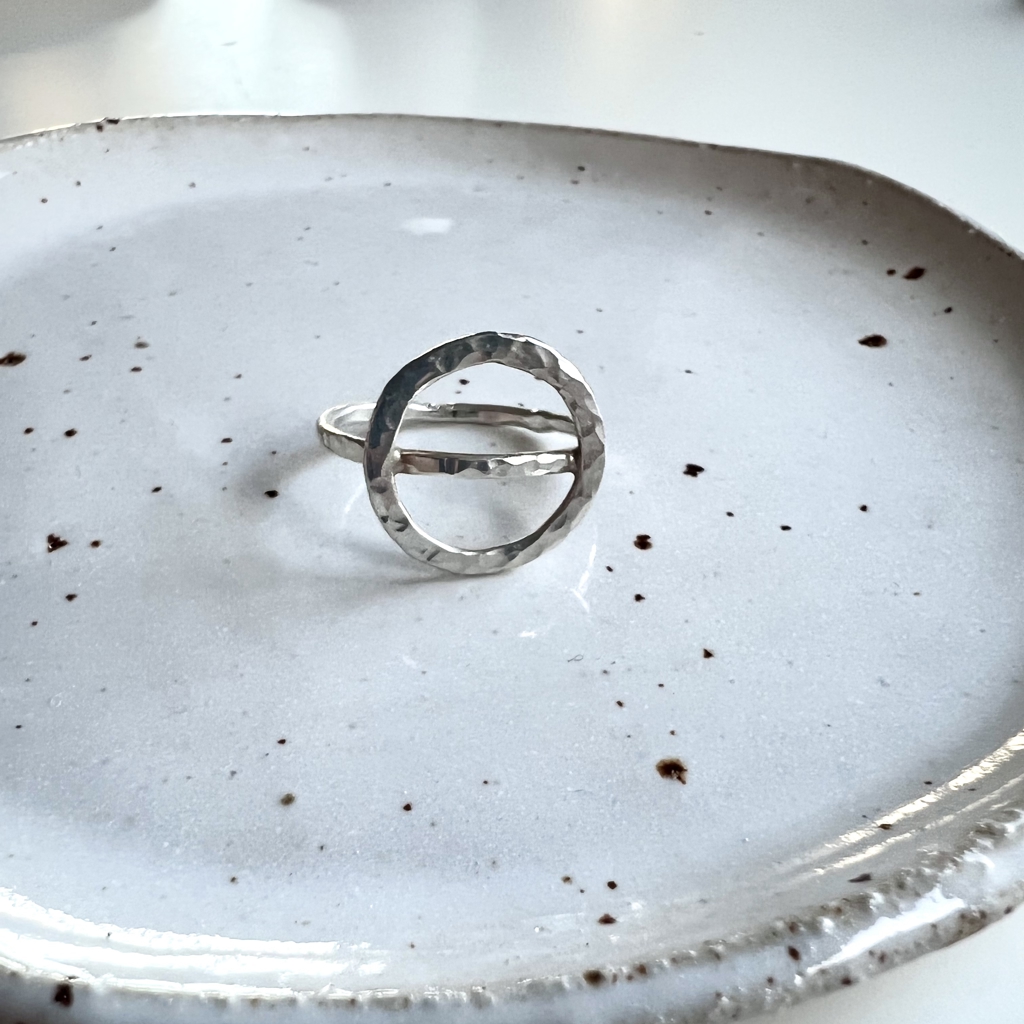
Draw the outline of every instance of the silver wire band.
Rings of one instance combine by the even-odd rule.
[[[443,474],[471,479],[497,479],[513,477],[534,477],[575,471],[577,447],[492,455],[408,449],[398,450],[394,472],[415,475]],[[575,427],[570,417],[547,411],[508,406],[464,403],[437,404],[409,403],[404,420],[406,424],[435,425],[450,423],[465,423],[496,426],[510,426],[538,433],[561,432],[575,436]],[[327,410],[318,419],[317,428],[322,444],[336,454],[350,461],[363,463],[366,435],[376,402],[340,404]]]

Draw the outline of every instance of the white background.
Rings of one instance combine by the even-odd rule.
[[[1024,250],[1024,0],[658,0],[0,0],[0,138],[100,117],[209,112],[405,112],[591,126],[834,157],[877,170],[927,192]],[[865,984],[779,1014],[778,1024],[1019,1024],[1024,1017],[1024,910],[979,935]],[[1008,721],[1007,736],[1021,727]]]

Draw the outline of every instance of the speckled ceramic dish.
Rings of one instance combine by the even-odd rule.
[[[566,129],[397,118],[174,119],[86,125],[0,144],[0,688],[0,1021],[125,1023],[282,1021],[656,1022],[733,1018],[848,983],[962,936],[1010,909],[1022,894],[1024,647],[1020,638],[1024,425],[1024,266],[1016,254],[928,199],[863,170],[816,160]],[[607,472],[587,520],[558,548],[518,571],[488,578],[442,578],[398,551],[373,519],[360,471],[317,444],[315,417],[336,402],[373,399],[396,368],[439,341],[483,329],[531,334],[559,348],[591,382],[607,426]],[[465,539],[539,520],[557,503],[557,479],[501,483],[415,478],[401,485],[428,527]],[[467,399],[558,405],[555,393],[486,367],[446,384]]]

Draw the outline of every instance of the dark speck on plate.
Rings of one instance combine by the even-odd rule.
[[[144,349],[149,347],[149,343],[144,340],[140,338],[134,343],[134,347],[138,349]]]
[[[954,308],[950,306],[945,308],[944,308],[943,312],[946,314],[952,313],[953,309]]]
[[[611,880],[606,883],[609,889],[613,890],[617,888],[617,883]]]
[[[889,276],[895,276],[897,272],[895,268],[888,268],[885,273]]]
[[[787,946],[787,952],[789,957],[795,961],[799,961],[801,958],[801,953],[796,947],[792,946]]]
[[[695,478],[705,471],[703,466],[691,463],[687,463],[683,474]]]
[[[677,758],[666,758],[659,761],[656,765],[656,770],[662,778],[678,780],[681,784],[686,784],[688,768]]]
[[[30,434],[34,432],[34,428],[32,427],[26,427],[23,432],[23,433],[27,435]]]
[[[407,812],[412,810],[414,808],[413,807],[411,803],[407,803],[403,806],[402,810]]]
[[[871,348],[878,348],[886,346],[888,342],[886,338],[879,334],[873,334],[860,338],[857,344]]]
[[[27,357],[24,353],[14,351],[10,351],[5,355],[0,358],[0,366],[15,366],[25,361]]]
[[[887,831],[892,829],[892,824],[888,822],[878,823],[879,828]]]
[[[709,659],[714,657],[714,653],[709,649],[703,648],[703,659]]]
[[[638,603],[645,601],[644,595],[637,592],[634,596],[634,601]]]
[[[588,970],[583,972],[583,978],[587,984],[596,987],[602,985],[605,981],[605,975],[599,970]]]
[[[789,525],[781,525],[780,528],[783,531],[789,531],[793,528]]]
[[[67,981],[56,985],[54,992],[53,1001],[65,1007],[71,1007],[74,1000],[74,994],[72,986]]]
[[[67,546],[68,542],[56,534],[52,533],[47,536],[47,552],[53,552],[65,546]]]
[[[924,276],[926,272],[925,268],[918,266],[914,266],[903,275],[904,279],[909,280],[916,280]]]
[[[279,738],[276,742],[280,745],[285,745],[287,741],[286,738]]]
[[[653,546],[650,535],[646,534],[638,534],[634,541],[634,546],[641,550],[648,550]]]
[[[151,489],[151,493],[158,493],[162,490],[162,486],[156,486]]]
[[[859,510],[863,512],[868,512],[869,510],[869,506],[865,504],[861,504],[863,505],[859,506]]]
[[[78,431],[74,428],[70,428],[64,432],[64,436],[69,437],[74,437]]]
[[[221,443],[223,444],[232,443],[232,438],[230,437],[225,437],[221,439]]]
[[[94,548],[98,548],[102,545],[102,540],[96,539],[90,542],[90,547]]]
[[[142,372],[142,367],[140,366],[133,366],[130,372],[136,373],[138,372]]]
[[[616,918],[609,914],[605,913],[598,919],[598,923],[605,925],[610,925],[616,923]]]
[[[872,881],[872,874],[867,871],[849,879],[850,883],[862,883]]]
[[[296,798],[294,794],[289,792],[283,795],[280,799],[280,803],[284,806],[288,806],[295,802]]]
[[[66,601],[72,602],[76,599],[78,595],[74,593],[70,593],[65,596]]]
[[[271,498],[276,498],[279,493],[276,489],[272,489],[264,492],[266,497]]]

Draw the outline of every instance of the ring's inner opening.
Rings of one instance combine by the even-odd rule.
[[[418,475],[403,474],[395,479],[401,498],[419,527],[436,539],[458,547],[479,548],[505,543],[527,535],[542,525],[563,500],[574,478],[570,472],[553,475],[480,479],[442,474]],[[396,443],[399,448],[488,456],[575,448],[578,442],[574,432],[551,431],[540,433],[512,425],[490,425],[438,420],[437,425],[413,421],[407,416]],[[467,403],[541,409],[569,417],[568,410],[556,390],[526,373],[496,364],[483,364],[433,382],[416,395],[415,402],[423,404]]]

